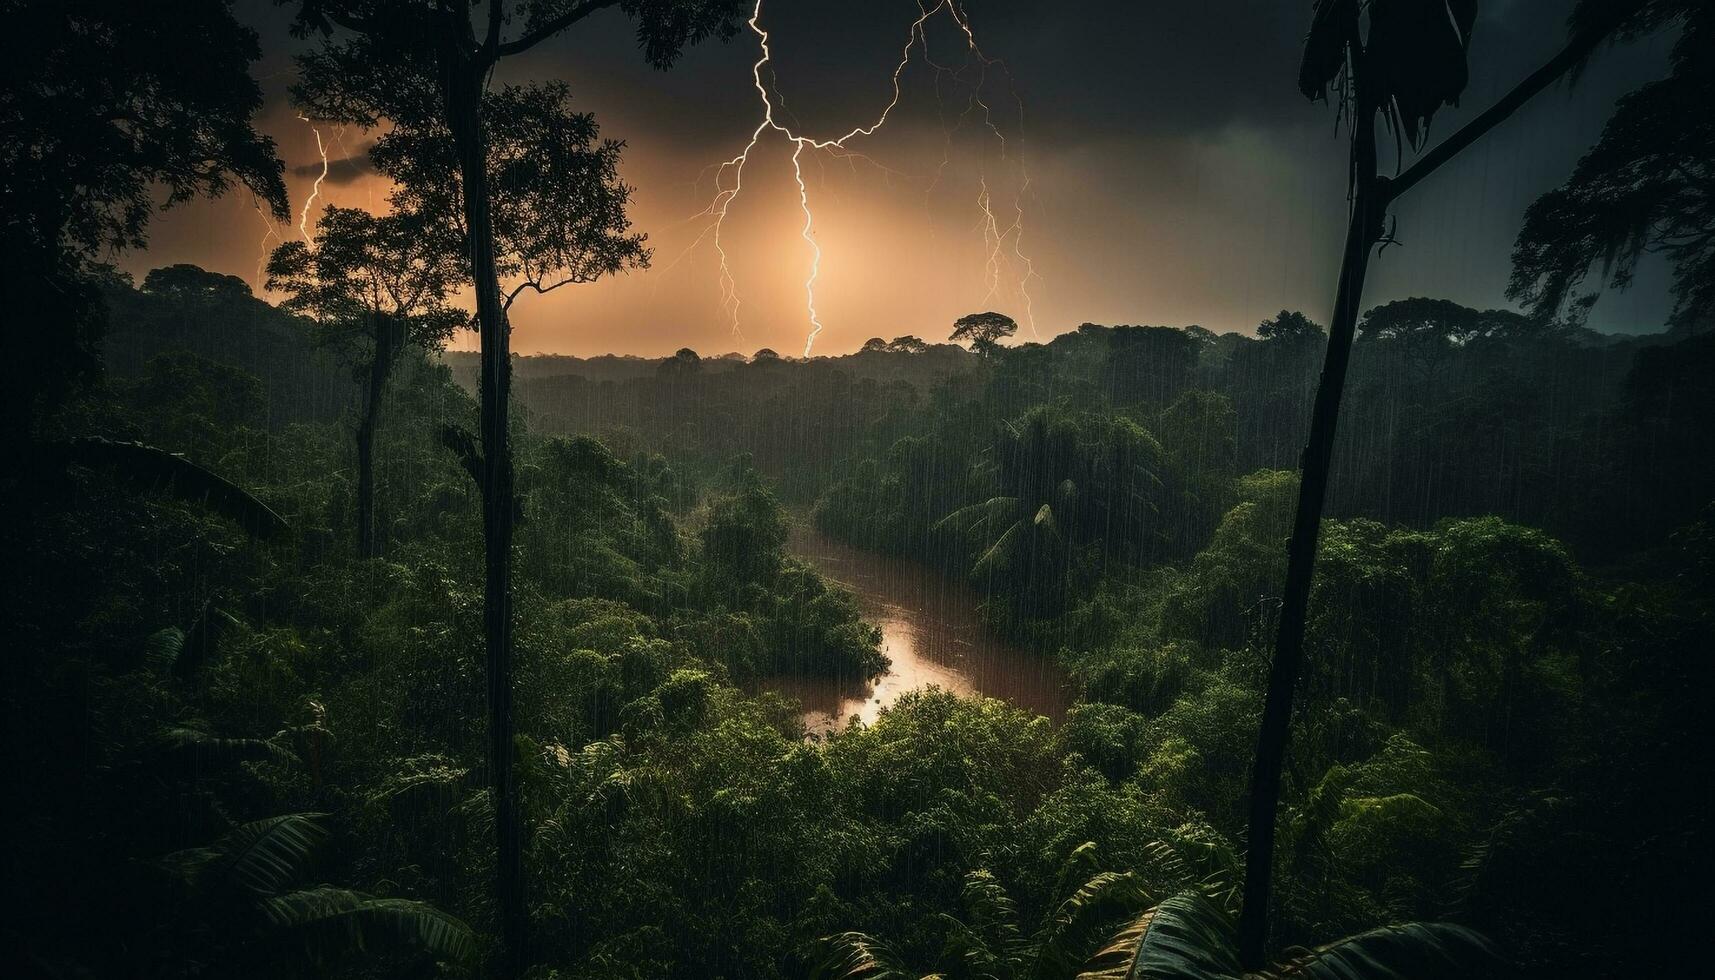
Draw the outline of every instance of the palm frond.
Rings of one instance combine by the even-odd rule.
[[[157,764],[165,768],[194,774],[206,771],[233,767],[242,762],[271,762],[294,764],[299,761],[295,754],[274,742],[260,739],[218,737],[192,728],[178,727],[161,732],[156,758]]]
[[[962,507],[948,514],[933,525],[935,531],[949,530],[962,534],[977,532],[990,523],[1011,522],[1018,505],[1018,498],[1010,496],[996,496],[980,502]]]
[[[972,567],[971,575],[975,578],[983,578],[1008,565],[1027,534],[1027,526],[1025,522],[1019,521],[1014,523],[987,548]]]
[[[1057,899],[1062,899],[1071,895],[1077,886],[1087,880],[1100,870],[1100,848],[1095,841],[1087,841],[1072,849],[1061,863],[1056,876],[1056,885],[1052,896]]]
[[[1177,887],[1189,887],[1193,882],[1193,874],[1177,849],[1165,841],[1155,840],[1145,845],[1144,850],[1149,858],[1152,873],[1171,882]]]
[[[1307,99],[1318,100],[1325,98],[1329,87],[1339,75],[1345,63],[1348,43],[1358,12],[1358,0],[1316,0],[1311,29],[1307,34],[1299,71],[1298,85],[1301,92]]]
[[[964,959],[981,975],[999,970],[1012,971],[1025,956],[1027,943],[1019,923],[1019,906],[989,868],[979,868],[967,876],[961,895],[972,925],[953,920],[956,934],[963,934]]]
[[[1468,928],[1449,923],[1411,923],[1374,929],[1310,950],[1289,954],[1282,962],[1258,975],[1269,980],[1346,980],[1357,976],[1368,980],[1433,980],[1445,977],[1474,978],[1497,975],[1505,969],[1504,961],[1484,936]]]
[[[1059,536],[1059,531],[1052,505],[1045,503],[1037,510],[1031,521],[1037,530],[1055,537]]]
[[[475,958],[477,946],[474,934],[463,921],[426,903],[402,899],[378,898],[342,888],[326,886],[269,897],[259,904],[267,923],[299,941],[316,963],[328,964],[357,953],[419,951],[443,960],[464,963]]]
[[[180,650],[172,665],[173,674],[181,679],[190,678],[204,664],[222,632],[230,625],[236,625],[237,621],[229,614],[218,608],[210,601],[205,604],[189,631],[185,634]]]
[[[1236,932],[1230,919],[1203,895],[1194,891],[1180,893],[1138,916],[1107,945],[1087,961],[1077,980],[1112,980],[1142,978],[1153,980],[1229,980],[1242,974],[1236,951]]]
[[[1089,879],[1059,905],[1048,918],[1039,934],[1036,975],[1041,978],[1070,976],[1098,950],[1114,924],[1147,904],[1149,899],[1139,878],[1131,872],[1104,872]]]
[[[1075,980],[1137,980],[1143,975],[1135,970],[1142,940],[1150,928],[1157,910],[1152,907],[1134,919],[1123,929],[1112,937],[1108,944],[1087,960]]]
[[[32,447],[31,452],[35,465],[50,467],[76,465],[103,468],[137,483],[161,490],[184,500],[200,502],[233,521],[257,537],[271,537],[287,530],[287,523],[268,506],[247,491],[180,455],[140,443],[114,441],[96,437],[83,437],[60,442],[42,443]]]
[[[818,942],[819,952],[810,974],[810,980],[920,980],[916,976],[907,969],[897,953],[884,943],[864,933],[852,931],[825,937]],[[937,975],[925,975],[921,980],[937,980]]]
[[[1504,962],[1484,936],[1466,927],[1443,923],[1413,923],[1384,927],[1347,937],[1311,950],[1295,949],[1275,964],[1259,972],[1246,973],[1238,961],[1235,929],[1230,917],[1200,892],[1186,891],[1141,914],[1085,963],[1076,980],[1327,980],[1429,980],[1446,977],[1472,978],[1499,975]]]
[[[173,670],[184,647],[186,636],[185,631],[177,627],[169,626],[152,633],[144,641],[143,656],[144,662],[154,671],[165,675]]]

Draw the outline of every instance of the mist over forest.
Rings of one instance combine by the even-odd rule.
[[[518,355],[513,309],[653,262],[617,166],[624,146],[525,55],[596,16],[626,19],[643,62],[668,71],[695,46],[759,41],[755,89],[770,109],[764,5],[723,0],[287,1],[291,34],[258,34],[223,0],[174,5],[0,0],[0,32],[40,42],[0,71],[1,366],[11,429],[0,475],[5,762],[15,789],[3,813],[6,960],[26,977],[382,977],[1057,980],[1671,976],[1695,971],[1714,872],[1709,844],[1715,587],[1715,229],[1715,8],[1690,0],[1578,0],[1554,30],[1564,46],[1495,101],[1430,128],[1459,104],[1482,25],[1475,0],[1322,0],[1302,5],[1298,93],[1339,121],[1347,198],[1320,202],[1347,226],[1327,309],[1283,309],[1241,332],[1181,323],[1042,323],[998,300],[919,337],[879,325],[855,351],[692,350],[661,357]],[[1507,289],[1477,307],[1437,296],[1365,297],[1371,267],[1412,261],[1395,204],[1442,193],[1436,169],[1618,47],[1652,38],[1671,50],[1663,76],[1620,97],[1591,144],[1518,220]],[[259,130],[258,60],[289,43],[303,118],[361,130],[388,204],[368,209],[293,198],[273,138]],[[153,256],[150,221],[173,206],[242,194],[279,227],[251,279]],[[1649,286],[1664,269],[1657,329],[1616,335],[1590,326],[1603,297]],[[916,12],[972,39],[983,8],[921,0]],[[846,148],[800,135],[796,119],[771,124],[797,158]]]

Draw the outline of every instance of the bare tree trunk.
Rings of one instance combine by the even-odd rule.
[[[1313,407],[1311,428],[1301,460],[1301,480],[1288,556],[1287,576],[1251,781],[1244,895],[1239,928],[1240,961],[1251,970],[1264,965],[1278,799],[1294,694],[1301,663],[1305,627],[1321,521],[1344,384],[1371,250],[1380,237],[1387,203],[1385,184],[1375,176],[1375,109],[1358,91],[1352,167],[1355,185],[1325,359]]]
[[[358,462],[357,502],[358,552],[363,559],[376,557],[380,552],[375,513],[374,442],[387,383],[401,346],[400,327],[386,318],[377,318],[372,331],[375,348],[366,387],[364,411],[356,431]]]
[[[501,976],[519,976],[526,961],[528,922],[523,892],[522,842],[513,759],[511,550],[515,516],[512,461],[509,440],[509,328],[500,296],[486,169],[486,149],[480,114],[483,71],[459,46],[454,35],[445,67],[447,116],[457,148],[481,342],[480,373],[480,415],[485,566],[484,620],[487,648],[489,727],[489,762],[497,841],[497,891],[504,948]]]

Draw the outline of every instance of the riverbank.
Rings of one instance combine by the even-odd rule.
[[[997,637],[983,622],[978,609],[982,596],[966,583],[952,580],[926,565],[855,548],[799,523],[789,542],[790,551],[854,593],[864,618],[881,630],[883,651],[893,662],[889,672],[871,683],[787,675],[764,679],[762,686],[800,701],[807,730],[821,732],[841,728],[852,715],[870,724],[905,692],[932,685],[966,696],[979,695],[1003,699],[1057,721],[1064,716],[1069,702],[1065,674],[1055,661]]]

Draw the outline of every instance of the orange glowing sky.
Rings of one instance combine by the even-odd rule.
[[[848,353],[870,336],[944,339],[957,316],[989,308],[1027,319],[1011,238],[993,276],[978,198],[983,180],[1004,228],[1022,203],[1023,252],[1035,263],[1030,289],[1041,339],[1086,322],[1188,324],[1243,331],[1285,306],[1325,320],[1344,220],[1344,145],[1325,106],[1298,102],[1291,85],[1306,3],[1259,20],[1252,37],[1223,33],[1166,4],[1138,3],[1124,32],[1102,29],[1111,4],[1068,2],[1061,11],[1015,2],[968,0],[970,22],[986,52],[1009,63],[1027,114],[1021,140],[998,79],[984,89],[1008,138],[1009,157],[972,121],[947,140],[941,104],[955,117],[964,97],[936,99],[933,74],[919,61],[901,76],[901,100],[883,131],[853,143],[879,165],[807,151],[802,158],[821,258],[815,298],[824,328],[816,353]],[[743,195],[733,202],[721,236],[742,305],[738,335],[723,310],[718,257],[705,236],[716,164],[741,150],[761,117],[749,72],[758,52],[753,34],[693,49],[667,74],[644,68],[616,11],[508,69],[519,77],[564,77],[609,136],[627,140],[623,176],[634,186],[632,220],[654,248],[653,268],[518,301],[512,312],[517,352],[663,354],[687,345],[707,354],[768,348],[796,355],[809,329],[803,286],[811,263],[786,138],[766,132],[747,165]],[[1403,248],[1373,265],[1368,301],[1435,294],[1480,307],[1502,306],[1512,237],[1527,203],[1564,178],[1620,93],[1660,73],[1661,45],[1610,56],[1574,91],[1550,93],[1438,176],[1398,210]],[[778,14],[764,8],[780,84],[796,130],[820,138],[869,122],[892,96],[892,72],[916,9],[914,0],[859,4],[777,0]],[[246,196],[174,208],[156,221],[149,250],[121,257],[133,273],[180,261],[256,281],[267,225]],[[1466,107],[1435,122],[1442,134],[1485,105],[1555,45],[1564,2],[1517,0],[1478,25]],[[266,55],[255,69],[270,99],[257,125],[276,139],[287,168],[295,223],[319,172],[315,133],[286,100],[296,43],[284,31],[286,15],[264,0],[245,0],[237,12],[261,34]],[[1631,332],[1659,330],[1667,306],[1664,274],[1646,266],[1632,292],[1603,299],[1592,325]],[[387,186],[361,167],[335,162],[308,216],[312,226],[322,204],[384,208]],[[331,158],[362,157],[366,136],[321,125]],[[944,24],[929,34],[938,60],[958,64],[964,43]],[[1196,14],[1216,26],[1256,7],[1235,0]],[[1032,182],[1022,198],[1021,152]]]

